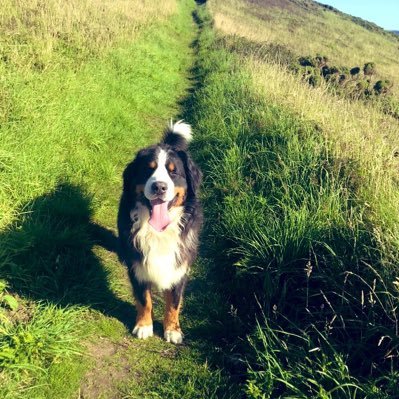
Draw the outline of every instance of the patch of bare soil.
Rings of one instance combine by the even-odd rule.
[[[128,346],[128,339],[119,344],[116,344],[105,338],[100,338],[99,342],[90,342],[86,345],[88,354],[94,359],[94,366],[85,376],[81,384],[79,395],[79,399],[97,399],[101,398],[108,399],[116,399],[120,398],[120,394],[118,390],[118,386],[121,381],[128,378],[131,372],[131,368],[124,354]]]

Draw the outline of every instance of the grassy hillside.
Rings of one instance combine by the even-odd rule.
[[[225,34],[242,36],[259,43],[265,43],[282,44],[299,56],[322,54],[327,56],[333,65],[352,67],[358,66],[362,67],[366,62],[376,62],[379,76],[395,83],[394,91],[398,96],[399,90],[399,65],[397,61],[399,54],[399,39],[389,34],[382,34],[380,30],[372,31],[358,24],[354,23],[351,19],[309,0],[266,0],[262,1],[250,0],[229,0],[225,1],[209,0],[209,6],[215,21],[216,28]]]
[[[333,95],[325,84],[313,89],[299,76],[267,57],[259,57],[258,46],[247,46],[247,39],[234,38],[237,45],[231,46],[223,26],[217,23],[227,15],[236,14],[235,35],[247,34],[238,21],[246,21],[245,4],[236,2],[223,12],[224,5],[210,1],[210,8],[215,14],[217,31],[203,36],[198,68],[203,83],[189,112],[199,135],[193,146],[206,177],[206,196],[212,204],[207,210],[208,224],[206,246],[218,263],[220,280],[231,302],[241,339],[248,333],[250,350],[239,340],[232,345],[248,363],[244,395],[253,398],[390,398],[398,396],[398,270],[397,265],[399,234],[397,179],[398,162],[396,157],[398,122],[372,106]],[[262,27],[273,29],[267,19],[253,24],[254,36]]]

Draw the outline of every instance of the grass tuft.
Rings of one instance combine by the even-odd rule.
[[[46,380],[49,376],[51,368],[59,364],[64,364],[82,354],[82,335],[83,319],[86,309],[73,307],[61,308],[53,304],[45,303],[33,303],[25,302],[20,305],[17,314],[10,314],[0,322],[0,367],[2,371],[0,375],[1,386],[0,391],[2,397],[6,398],[21,394],[28,390],[31,394],[34,390],[38,393],[46,389]]]

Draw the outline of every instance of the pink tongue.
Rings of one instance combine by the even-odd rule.
[[[149,223],[156,231],[160,232],[164,230],[169,224],[171,220],[170,220],[168,212],[168,202],[163,201],[159,199],[151,201],[152,210],[150,218]]]

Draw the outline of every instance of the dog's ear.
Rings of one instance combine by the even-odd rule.
[[[202,173],[188,154],[184,150],[179,154],[183,160],[187,182],[188,188],[188,198],[197,197],[198,192],[202,179]]]

